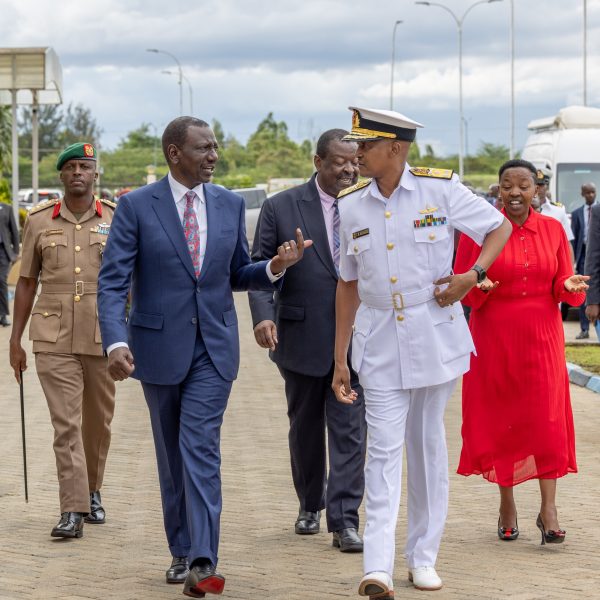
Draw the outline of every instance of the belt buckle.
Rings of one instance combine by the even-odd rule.
[[[405,308],[402,293],[398,292],[394,292],[392,295],[392,299],[393,305],[394,310],[399,311],[403,310]]]
[[[75,282],[75,295],[78,296],[83,296],[84,294],[84,282],[80,280]]]

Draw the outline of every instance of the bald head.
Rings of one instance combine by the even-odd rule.
[[[595,202],[596,196],[596,186],[593,182],[589,182],[582,185],[581,190],[581,194],[585,201],[586,205],[591,205]]]

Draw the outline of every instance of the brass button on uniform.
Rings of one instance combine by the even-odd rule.
[[[55,242],[51,242],[50,246],[53,247],[57,246],[56,245],[56,244]]]
[[[354,253],[357,253],[358,251],[358,246],[354,246],[353,249]]]
[[[74,297],[74,301],[77,302],[78,302],[82,299],[81,298],[79,295],[75,295]]]
[[[398,279],[397,278],[396,276],[392,276],[390,279],[391,283],[396,283]]]
[[[386,211],[385,214],[385,218],[391,218],[392,214],[390,211]]]
[[[78,274],[81,272],[81,268],[79,267],[75,267],[74,271],[77,275]]]
[[[388,250],[392,250],[394,248],[394,244],[392,243],[387,243],[387,248]]]
[[[49,313],[48,312],[44,312],[43,315],[44,317],[48,317],[49,315]]]
[[[81,231],[82,227],[80,224],[76,224],[75,229],[79,231],[80,229]]]
[[[435,234],[431,233],[430,233],[428,237],[429,237],[430,240],[434,240],[436,238]]]
[[[107,245],[106,244],[106,242],[102,241],[101,244],[103,246]]]
[[[74,248],[76,252],[78,252],[82,249],[81,248],[78,244],[77,246],[74,247],[76,248]]]
[[[397,315],[397,321],[401,321],[400,322],[404,320],[404,316],[402,315]]]

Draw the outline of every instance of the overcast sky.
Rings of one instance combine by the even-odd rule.
[[[127,132],[145,122],[153,124],[160,133],[168,121],[179,115],[179,95],[175,63],[169,56],[145,52],[147,48],[159,48],[177,56],[192,87],[195,117],[220,120],[226,131],[244,142],[268,111],[288,123],[292,138],[314,137],[328,127],[350,127],[349,105],[389,108],[392,29],[397,18],[404,21],[397,28],[394,108],[425,124],[419,135],[419,144],[431,143],[440,154],[458,151],[458,69],[457,26],[448,13],[437,7],[418,6],[407,0],[91,0],[86,1],[0,0],[0,46],[52,46],[63,66],[64,102],[81,103],[90,108],[104,132],[102,142],[106,148],[114,147]],[[583,0],[515,0],[516,147],[523,147],[529,120],[554,114],[562,107],[583,102]],[[464,110],[468,134],[468,150],[475,151],[483,141],[509,144],[510,55],[509,50],[510,0],[478,5],[465,17],[463,38]],[[588,104],[600,106],[600,0],[588,0]],[[444,0],[460,18],[474,0]],[[189,113],[189,90],[184,81],[184,113]]]

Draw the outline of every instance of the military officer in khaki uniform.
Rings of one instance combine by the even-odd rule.
[[[66,192],[63,200],[51,200],[37,206],[30,212],[24,227],[21,269],[15,295],[13,328],[10,343],[10,361],[18,381],[27,366],[27,357],[20,340],[30,315],[29,337],[33,342],[37,373],[46,397],[54,430],[54,448],[58,475],[61,518],[50,534],[54,537],[82,537],[84,523],[103,523],[105,519],[100,493],[110,440],[110,425],[114,410],[115,385],[107,370],[107,360],[103,355],[96,305],[97,278],[115,206],[109,200],[95,200],[92,191],[96,177],[96,150],[90,143],[76,143],[67,148],[58,156],[57,167]],[[33,306],[39,282],[42,290]]]

